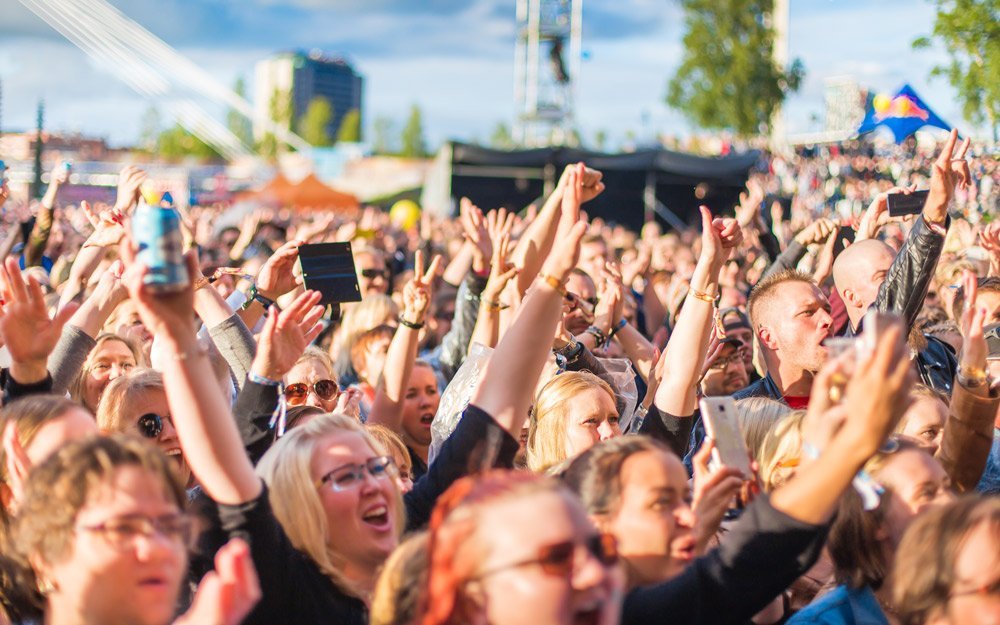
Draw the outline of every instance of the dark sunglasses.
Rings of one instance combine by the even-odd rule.
[[[537,557],[530,559],[490,569],[471,579],[481,579],[499,572],[510,569],[533,565],[538,565],[546,575],[561,577],[569,577],[579,563],[576,558],[578,543],[570,541],[539,547]],[[606,567],[612,566],[618,562],[617,540],[612,534],[603,533],[590,536],[584,540],[582,545],[589,553]]]
[[[139,417],[137,421],[137,427],[141,435],[146,438],[155,439],[159,437],[162,432],[164,419],[170,417],[163,417],[154,413],[148,413]]]
[[[574,293],[568,292],[565,297],[566,301],[571,304],[575,308],[580,308],[585,312],[589,313],[593,312],[599,300],[595,297],[587,298],[582,298]]]
[[[322,400],[329,400],[335,398],[339,393],[339,388],[336,382],[328,379],[315,381],[311,386],[304,383],[296,383],[285,386],[284,392],[289,404],[296,405],[304,402],[311,388]]]
[[[362,269],[360,272],[361,276],[367,279],[373,279],[379,277],[386,279],[387,277],[387,271],[378,269]]]

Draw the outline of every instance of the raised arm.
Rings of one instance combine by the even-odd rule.
[[[25,244],[24,253],[25,267],[40,265],[53,225],[56,199],[61,186],[67,182],[69,177],[69,169],[63,161],[57,165],[50,174],[50,183],[40,203],[34,226]]]
[[[500,314],[505,305],[501,301],[501,296],[510,281],[518,273],[518,268],[508,263],[511,247],[510,235],[514,214],[502,215],[505,211],[492,212],[487,216],[486,235],[491,239],[492,253],[489,278],[479,299],[479,308],[474,329],[468,345],[478,343],[491,348],[495,347],[499,339],[499,330]]]
[[[403,293],[404,306],[399,325],[387,352],[384,369],[377,386],[376,394],[368,421],[372,424],[381,424],[396,432],[400,432],[404,398],[418,351],[419,337],[431,296],[431,286],[441,261],[441,256],[435,256],[425,273],[422,252],[418,250],[415,257],[414,277],[405,285]]]
[[[688,294],[678,315],[668,348],[662,357],[670,374],[659,386],[654,401],[657,408],[663,413],[680,416],[693,415],[697,400],[697,383],[701,376],[704,358],[713,331],[714,303],[718,293],[719,274],[731,252],[742,241],[742,231],[734,219],[713,219],[707,207],[702,206],[702,250],[692,277]]]

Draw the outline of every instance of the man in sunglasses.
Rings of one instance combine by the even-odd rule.
[[[359,285],[363,298],[371,294],[385,294],[389,292],[390,282],[390,275],[386,263],[385,258],[381,252],[375,249],[362,249],[354,252],[354,259],[358,275]]]

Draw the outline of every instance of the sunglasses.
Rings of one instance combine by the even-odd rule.
[[[286,398],[289,404],[294,405],[298,405],[305,402],[307,396],[310,390],[314,391],[318,397],[324,400],[329,400],[335,398],[339,393],[339,387],[335,381],[327,379],[317,381],[311,385],[303,383],[295,383],[287,385],[284,390]]]
[[[578,547],[581,546],[604,566],[608,567],[612,566],[618,562],[617,541],[612,534],[603,533],[592,535],[585,539],[581,545],[573,541],[567,541],[539,548],[537,556],[531,559],[500,566],[486,571],[471,579],[475,580],[485,578],[501,571],[533,565],[538,565],[545,574],[557,577],[569,577],[580,562],[577,559]]]
[[[386,279],[387,277],[387,273],[385,270],[375,269],[363,269],[359,272],[361,276],[367,279],[381,278]]]
[[[169,417],[164,417],[154,413],[148,413],[139,417],[137,421],[137,428],[142,436],[149,439],[155,439],[159,437],[163,430],[163,425],[164,419],[169,419]]]

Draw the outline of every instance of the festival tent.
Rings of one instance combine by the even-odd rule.
[[[868,108],[864,119],[858,129],[858,134],[870,133],[880,127],[885,127],[891,131],[897,144],[902,142],[924,126],[936,127],[949,132],[953,128],[941,119],[917,94],[909,84],[904,84],[895,95],[878,94],[872,100]]]
[[[682,228],[698,220],[698,204],[705,204],[718,213],[738,204],[738,197],[746,182],[749,170],[758,163],[759,153],[751,152],[715,158],[707,158],[661,149],[651,149],[622,154],[609,154],[569,148],[544,148],[510,151],[496,150],[452,141],[443,147],[428,175],[421,200],[423,208],[442,215],[455,214],[459,198],[468,197],[483,210],[502,206],[519,211],[552,189],[566,165],[581,161],[603,172],[606,191],[583,207],[591,217],[598,217],[637,230],[647,221],[655,219],[669,227]]]
[[[308,175],[297,184],[289,182],[280,172],[260,190],[243,198],[268,203],[296,208],[304,208],[325,209],[339,211],[353,211],[359,208],[359,201],[354,195],[336,190],[320,181],[313,173]]]

